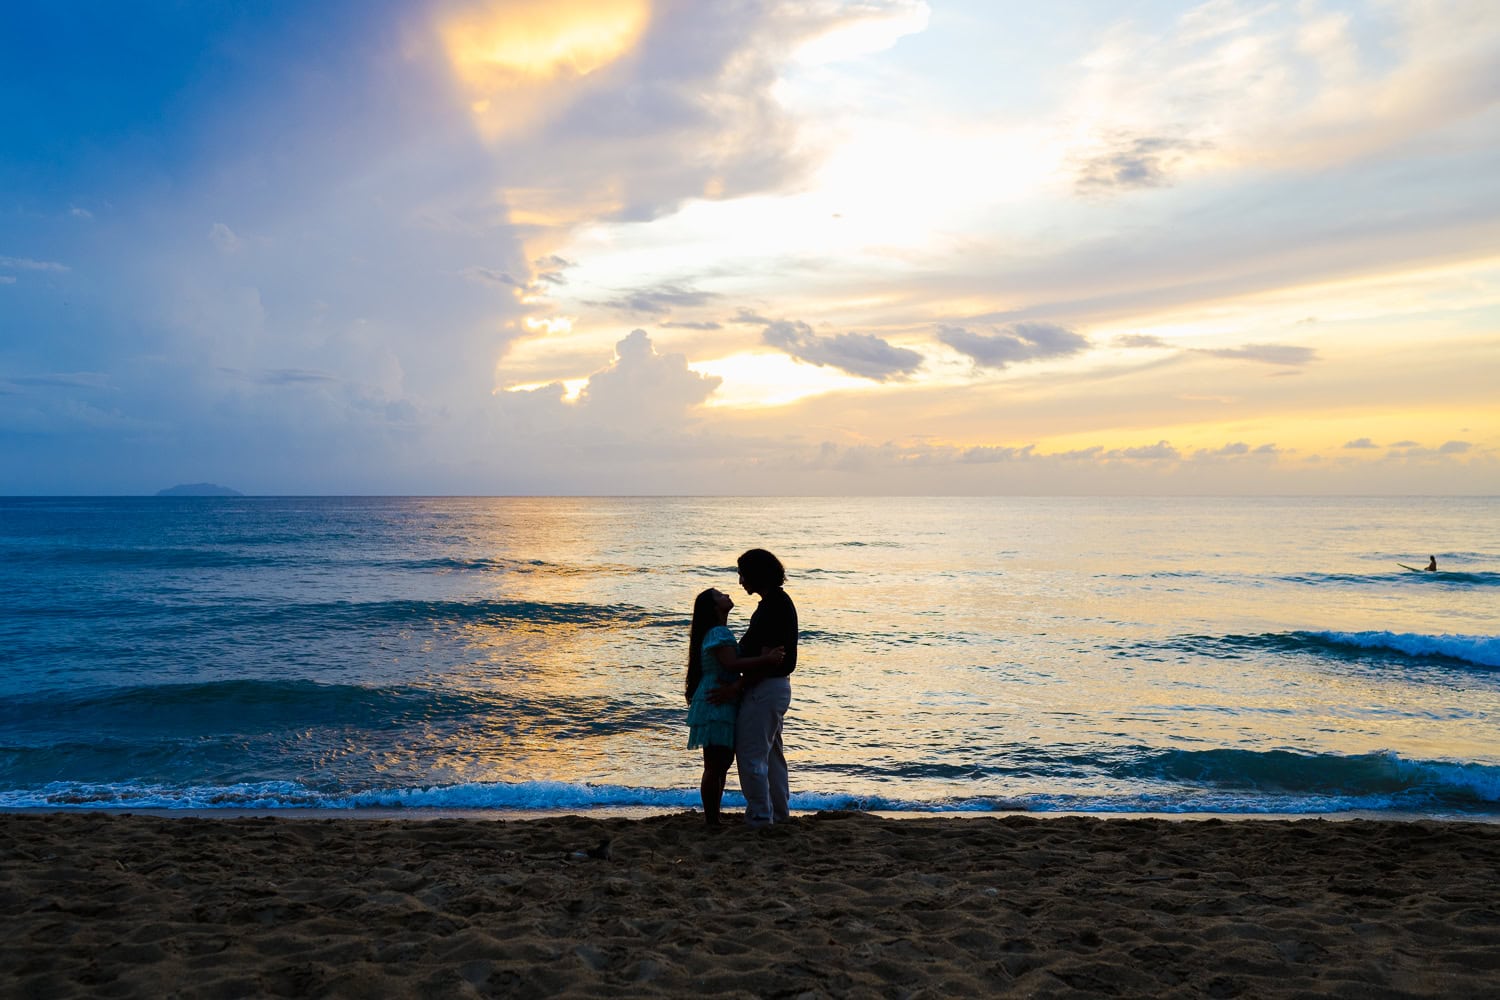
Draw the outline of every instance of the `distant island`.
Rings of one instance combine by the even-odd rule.
[[[245,495],[231,488],[209,483],[197,483],[193,484],[181,484],[168,488],[160,490],[155,494],[159,497],[241,497]]]

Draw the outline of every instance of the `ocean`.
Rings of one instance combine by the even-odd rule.
[[[0,498],[0,808],[256,810],[679,810],[698,806],[699,754],[687,749],[682,690],[692,597],[712,585],[736,597],[731,627],[742,631],[756,600],[736,586],[736,555],[758,545],[782,557],[803,635],[785,734],[795,808],[927,813],[998,811],[1247,815],[1371,813],[1498,819],[1500,806],[1500,498],[1132,498]],[[741,805],[732,771],[726,808]]]

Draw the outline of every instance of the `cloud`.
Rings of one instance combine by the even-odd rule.
[[[503,184],[510,220],[537,231],[563,232],[598,221],[638,222],[661,218],[692,199],[726,199],[781,189],[807,174],[817,155],[800,134],[797,113],[777,94],[785,69],[809,43],[863,25],[883,24],[886,39],[921,28],[924,21],[911,15],[926,6],[907,0],[862,0],[857,4],[687,3],[648,4],[643,0],[613,0],[585,5],[494,0],[452,4],[438,27],[441,49],[479,134],[504,164]]]
[[[555,254],[535,259],[532,263],[535,273],[534,279],[520,278],[504,270],[482,266],[469,266],[459,270],[462,276],[481,283],[516,290],[525,295],[536,295],[548,291],[543,286],[561,286],[568,283],[564,272],[575,264]]]
[[[1500,54],[1500,32],[1483,0],[1394,4],[1355,16],[1317,4],[1248,4],[1213,2],[1190,6],[1178,19],[1146,26],[1121,20],[1078,62],[1083,68],[1073,106],[1062,115],[1087,137],[1078,155],[1080,185],[1107,188],[1158,185],[1182,171],[1236,170],[1249,165],[1280,171],[1333,167],[1380,150],[1391,149],[1491,110],[1497,95],[1493,67]]]
[[[1161,338],[1153,335],[1133,334],[1119,335],[1111,340],[1111,344],[1117,347],[1129,349],[1165,349],[1171,346]]]
[[[1104,148],[1086,155],[1076,168],[1075,187],[1083,194],[1097,194],[1129,189],[1166,187],[1171,183],[1174,170],[1190,154],[1204,148],[1203,143],[1175,137],[1154,135],[1114,135],[1106,138],[1102,144]]]
[[[21,387],[56,388],[103,388],[109,384],[110,378],[108,373],[86,371],[53,373],[25,376],[15,376],[1,380],[11,385]]]
[[[834,367],[850,374],[879,382],[913,373],[922,363],[922,356],[916,351],[891,345],[882,338],[870,334],[844,333],[828,336],[817,335],[806,323],[799,321],[777,321],[767,325],[762,334],[764,343],[783,351],[793,358],[818,366]]]
[[[1411,441],[1402,441],[1391,445],[1385,456],[1388,460],[1404,459],[1409,460],[1416,459],[1439,460],[1468,454],[1474,450],[1474,443],[1461,440],[1450,440],[1435,448],[1423,447],[1419,443]]]
[[[1363,437],[1346,442],[1342,447],[1349,450],[1361,450],[1376,449],[1380,447],[1367,437]]]
[[[240,249],[242,242],[238,236],[226,225],[222,223],[215,223],[212,227],[209,234],[210,239],[221,253],[234,253]]]
[[[720,377],[703,375],[689,369],[683,353],[658,354],[645,330],[636,329],[616,344],[616,357],[609,367],[592,375],[580,393],[577,405],[592,418],[607,425],[648,427],[669,425],[682,420],[689,409],[705,401],[723,381]]]
[[[1318,360],[1318,355],[1315,349],[1300,346],[1269,344],[1255,345],[1251,344],[1235,348],[1222,348],[1218,349],[1200,348],[1190,349],[1195,352],[1217,357],[1242,360],[1278,366],[1303,366]]]
[[[602,301],[590,301],[585,304],[606,308],[625,313],[659,316],[669,315],[675,308],[690,308],[706,306],[718,298],[716,293],[706,292],[671,284],[663,284],[628,292],[615,298]]]
[[[1199,448],[1193,451],[1191,457],[1193,462],[1222,466],[1224,462],[1256,461],[1257,459],[1272,458],[1287,454],[1286,450],[1279,448],[1275,443],[1266,443],[1253,447],[1242,440],[1228,443],[1216,449]],[[1256,463],[1263,466],[1263,462]]]
[[[981,464],[989,464],[1014,461],[1030,458],[1034,452],[1035,444],[1020,447],[1002,446],[976,446],[964,449],[960,454],[959,461],[966,463]]]
[[[8,256],[0,256],[0,268],[15,270],[46,271],[51,272],[69,272],[69,267],[58,262]]]
[[[967,356],[979,367],[1003,369],[1014,363],[1075,355],[1091,346],[1087,338],[1063,327],[1043,322],[1023,322],[1013,324],[1003,330],[987,334],[975,333],[961,327],[944,325],[938,327],[938,338],[941,342]]]
[[[527,290],[533,287],[525,281],[518,279],[506,272],[479,266],[470,266],[459,271],[463,276],[481,282],[503,287]]]
[[[1181,452],[1164,439],[1153,445],[1111,450],[1102,453],[1104,458],[1114,458],[1141,461],[1162,461],[1177,460],[1181,458]]]
[[[536,259],[532,262],[536,272],[536,282],[559,286],[567,284],[568,280],[564,272],[576,266],[574,262],[555,254],[551,254]]]
[[[221,371],[237,378],[263,385],[289,385],[327,383],[341,381],[337,376],[324,371],[297,369],[265,369],[253,371],[244,371],[232,368],[222,368]]]
[[[1053,41],[1007,67],[1037,82],[997,104],[953,75],[909,76],[954,32],[1010,33],[1005,17],[936,18],[931,38],[876,59],[809,65],[807,43],[919,4],[873,1],[695,3],[681,0],[441,0],[433,4],[260,5],[254,14],[101,12],[86,25],[58,12],[32,36],[78,39],[27,64],[18,149],[37,149],[32,161],[0,165],[15,195],[0,213],[0,292],[14,336],[5,345],[7,372],[107,372],[109,405],[154,435],[98,435],[46,452],[0,447],[0,485],[126,489],[166,465],[242,461],[249,489],[319,491],[666,490],[661,472],[702,444],[666,430],[693,425],[720,451],[773,463],[851,427],[891,448],[839,452],[875,477],[862,482],[801,479],[802,489],[885,489],[893,477],[941,464],[933,439],[976,444],[954,478],[899,488],[1012,490],[1007,473],[1042,465],[1025,441],[1108,442],[1058,457],[1015,489],[1128,490],[1193,466],[1201,489],[1217,463],[1228,490],[1274,488],[1237,468],[1260,465],[1234,441],[1172,464],[1167,439],[1231,442],[1232,433],[1186,429],[1294,427],[1329,456],[1338,439],[1310,440],[1377,403],[1474,413],[1473,451],[1430,463],[1481,470],[1459,488],[1494,487],[1478,348],[1464,348],[1442,378],[1446,318],[1393,364],[1420,371],[1397,396],[1367,380],[1374,348],[1354,338],[1412,303],[1471,319],[1492,306],[1492,268],[1403,279],[1413,260],[1460,262],[1468,239],[1489,253],[1494,182],[1493,105],[1496,20],[1468,1],[1351,8],[1348,30],[1305,14],[1334,4],[1196,4],[1197,25],[1151,15],[1152,45],[1114,32],[1129,17],[1038,22]],[[811,320],[778,328],[786,355],[895,385],[744,410],[693,371],[744,349],[781,315]],[[961,207],[961,217],[926,211],[921,195],[891,200],[886,164],[862,155],[870,201],[809,172],[831,147],[861,149],[870,123],[901,138],[984,132],[979,144],[936,142],[920,173]],[[525,35],[522,13],[557,11],[543,75],[515,62],[463,78],[429,28],[454,10],[484,13],[501,40]],[[1114,339],[1136,365],[1053,364],[1034,386],[955,370],[1067,357],[1066,345],[1011,323],[1144,332]],[[6,427],[84,426],[61,398],[103,395],[85,384],[10,384]],[[1296,374],[1317,355],[1307,348],[1243,345],[1315,312],[1329,323],[1312,343],[1355,361],[1268,391],[1263,374]],[[1444,132],[1369,129],[1414,93],[1431,110],[1437,80],[1467,91]],[[569,51],[576,14],[626,8],[641,11],[609,53]],[[1176,190],[1105,203],[1077,198],[1060,161],[1102,192],[1174,185]],[[687,358],[621,336],[636,325],[680,331]],[[67,261],[85,281],[29,291],[51,260]],[[1191,331],[1228,348],[1216,363],[1177,345]],[[1073,106],[1009,104],[1076,85],[1084,92]],[[481,126],[506,103],[536,116],[491,133]],[[559,301],[556,325],[521,308],[533,294]],[[495,385],[565,379],[536,393],[492,396]],[[962,346],[920,343],[942,316]],[[1307,169],[1355,150],[1375,151],[1344,170]],[[203,77],[202,52],[246,52]],[[1289,95],[1328,102],[1315,123]],[[90,206],[105,224],[81,224],[68,199]],[[1288,471],[1274,486],[1295,491],[1315,482]],[[630,316],[574,308],[611,299]],[[799,368],[806,386],[822,387],[831,372]],[[1339,69],[1339,49],[1354,41],[1353,71]],[[747,475],[724,480],[726,492],[757,486]],[[673,488],[702,489],[702,468]],[[78,101],[115,84],[108,102]],[[215,227],[234,253],[214,252]],[[539,340],[506,356],[512,339]]]

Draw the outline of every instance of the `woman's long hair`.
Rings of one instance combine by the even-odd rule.
[[[700,593],[694,601],[690,636],[690,644],[685,695],[686,699],[690,704],[703,675],[702,660],[702,643],[707,634],[718,622],[718,607],[714,598],[715,592],[712,587]]]

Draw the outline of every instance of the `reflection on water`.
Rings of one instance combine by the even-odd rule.
[[[1276,753],[1499,766],[1500,654],[1489,651],[1500,609],[1500,508],[1495,500],[828,499],[282,499],[183,504],[73,500],[66,511],[10,500],[0,525],[0,566],[11,575],[0,627],[15,664],[0,685],[22,707],[4,721],[19,755],[10,772],[96,780],[159,772],[217,782],[294,780],[312,788],[423,787],[479,782],[587,782],[654,789],[695,787],[698,762],[685,747],[681,687],[691,597],[711,585],[737,597],[731,625],[742,630],[756,601],[738,589],[733,559],[746,547],[767,546],[786,562],[805,632],[786,739],[794,771],[817,792],[935,802],[949,798],[1143,794],[1187,779],[1153,763],[1164,753],[1243,752],[1227,768]],[[132,686],[151,692],[147,739],[89,692]],[[1394,563],[1432,549],[1454,574],[1449,582],[1401,572]],[[103,750],[64,752],[67,742],[123,740],[116,768]],[[189,737],[174,714],[222,721]],[[165,698],[163,684],[192,688],[192,705]],[[263,697],[286,711],[258,716],[245,707]]]

